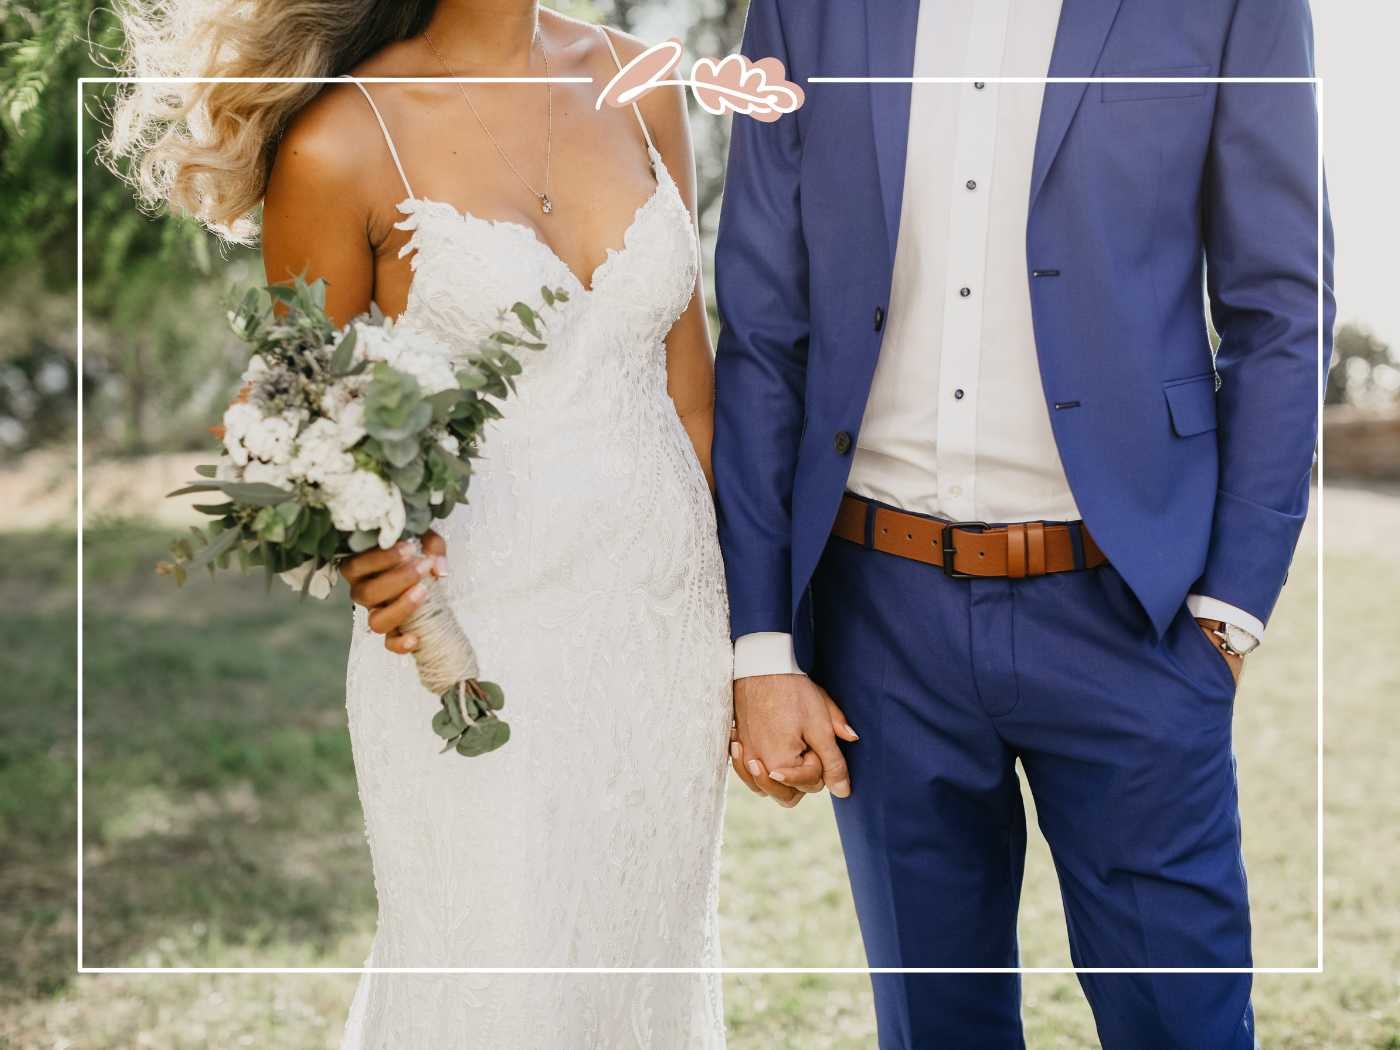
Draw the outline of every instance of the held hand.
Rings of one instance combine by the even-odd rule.
[[[1211,619],[1204,619],[1198,618],[1197,622],[1212,645],[1229,666],[1237,687],[1242,675],[1244,660],[1243,656],[1228,652],[1220,647],[1220,640],[1214,632],[1221,627],[1220,621]]]
[[[796,806],[804,794],[818,792],[825,784],[837,797],[847,797],[851,790],[848,769],[836,741],[837,736],[852,743],[858,738],[837,706],[821,688],[801,674],[748,677],[735,682],[736,739],[731,743],[731,759],[737,774],[751,790],[770,796],[786,807]]]
[[[439,578],[447,576],[446,544],[436,532],[429,531],[422,536],[422,555],[415,556],[411,543],[402,543],[386,550],[373,549],[348,558],[340,564],[340,571],[349,584],[352,600],[368,609],[370,630],[385,635],[385,646],[389,651],[402,654],[414,652],[420,642],[415,635],[400,633],[399,628],[426,597],[426,588],[421,581],[430,574]]]

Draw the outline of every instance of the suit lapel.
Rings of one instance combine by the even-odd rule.
[[[900,217],[909,125],[911,84],[868,84],[878,171],[891,255],[893,259]],[[912,76],[919,0],[866,0],[868,76]]]
[[[1093,74],[1122,0],[1063,0],[1060,20],[1048,76],[1053,77],[1087,77]],[[1034,159],[1030,201],[1033,206],[1088,86],[1082,83],[1053,84],[1046,84]]]

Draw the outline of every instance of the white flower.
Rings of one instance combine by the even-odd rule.
[[[313,574],[314,560],[309,560],[300,565],[279,575],[292,588],[299,591],[304,587],[307,575],[312,573],[311,582],[307,592],[312,598],[323,599],[329,596],[337,580],[338,570],[334,564],[328,564],[323,566]]]
[[[445,353],[441,354],[419,351],[413,351],[400,354],[393,365],[397,370],[410,374],[417,380],[425,395],[429,396],[458,388],[458,381],[449,356]]]
[[[385,360],[383,347],[391,330],[388,326],[358,323],[353,326],[356,338],[355,350],[352,356],[354,363],[362,360],[377,361]],[[335,342],[339,344],[339,336]]]
[[[254,382],[270,370],[264,358],[260,355],[255,354],[250,359],[240,378],[242,383],[246,385]]]
[[[343,408],[336,420],[339,441],[343,449],[350,449],[366,435],[364,420],[364,406],[361,400],[356,399],[348,402]]]
[[[297,436],[295,449],[288,467],[291,476],[315,484],[324,484],[333,477],[347,475],[354,470],[354,459],[345,449],[339,424],[329,419],[322,418],[314,421]]]
[[[216,466],[215,480],[222,481],[237,481],[242,480],[242,471],[228,455],[221,456]]]
[[[293,443],[299,422],[298,413],[287,412],[280,415],[259,418],[256,423],[248,427],[242,437],[242,445],[251,456],[268,463],[285,464],[290,460]]]
[[[261,422],[261,414],[252,404],[245,402],[235,402],[225,411],[222,422],[225,429],[224,444],[230,458],[236,466],[245,466],[249,459],[249,452],[245,445],[245,440],[252,428]]]
[[[280,488],[288,488],[290,483],[290,475],[288,466],[283,464],[270,464],[255,460],[251,460],[243,470],[243,481],[251,483],[264,483],[273,485]]]
[[[386,363],[399,372],[412,376],[419,384],[425,394],[431,395],[458,387],[451,351],[444,345],[431,337],[412,328],[404,326],[376,326],[360,324],[355,327],[357,332],[356,355],[363,353],[368,360]]]
[[[457,437],[449,432],[445,431],[438,437],[437,442],[440,448],[450,456],[457,456],[460,451],[460,443]]]
[[[326,388],[322,396],[320,406],[323,416],[335,421],[354,396],[354,392],[346,381],[347,377],[343,377]]]
[[[379,531],[378,545],[385,550],[399,539],[405,523],[405,510],[400,492],[395,486],[369,471],[355,470],[347,474],[333,476],[325,481],[326,504],[336,528],[345,531]]]

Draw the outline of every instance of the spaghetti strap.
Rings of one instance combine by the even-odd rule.
[[[654,154],[658,153],[645,121],[635,100],[630,104],[637,119],[650,152]],[[606,28],[599,26],[599,30],[604,38],[617,66],[620,72],[623,67],[620,57],[610,34]]]
[[[343,77],[356,86],[366,98],[381,129],[390,154],[410,199],[414,198],[413,191],[386,123],[371,94],[363,83],[347,74]]]

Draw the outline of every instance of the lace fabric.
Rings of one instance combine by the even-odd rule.
[[[504,303],[537,300],[541,285],[563,285],[572,295],[550,318],[548,350],[527,356],[517,390],[488,434],[466,504],[439,523],[448,546],[450,600],[477,649],[484,675],[504,685],[513,738],[502,750],[474,759],[439,754],[427,724],[433,701],[419,687],[411,661],[386,652],[357,607],[347,674],[347,704],[356,770],[379,899],[379,923],[369,965],[387,967],[657,967],[718,965],[717,913],[718,867],[731,703],[727,606],[711,494],[666,390],[665,335],[691,299],[698,253],[689,213],[661,158],[650,151],[658,185],[586,287],[528,226],[479,219],[440,202],[410,197],[400,205],[414,277],[402,322],[466,346],[493,326]],[[360,981],[343,1050],[718,1050],[725,1044],[718,978],[714,976],[623,974],[368,974]]]

